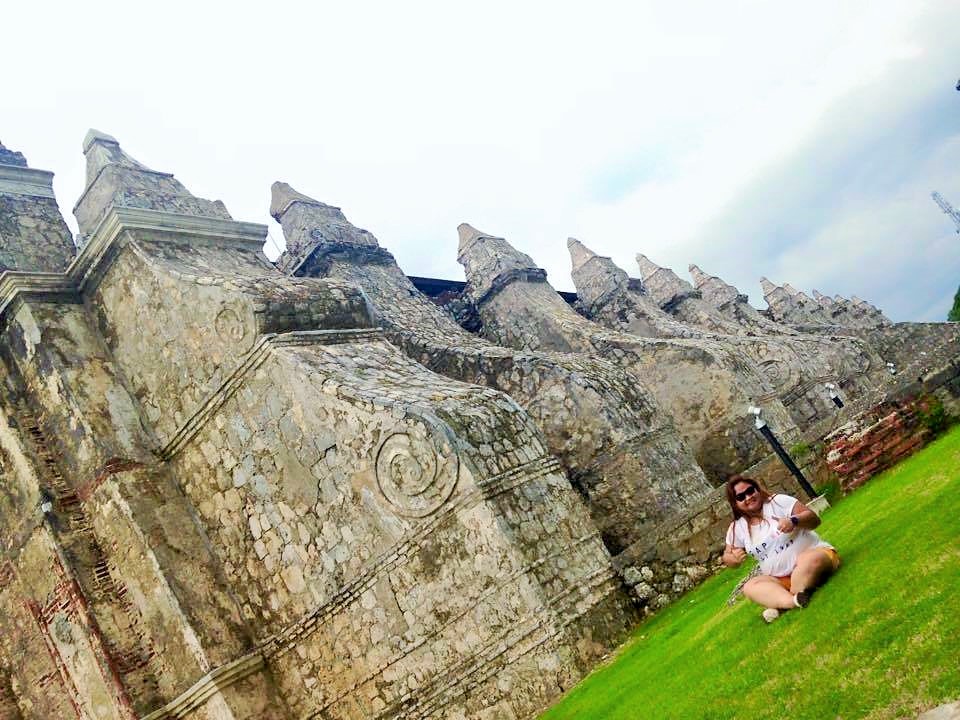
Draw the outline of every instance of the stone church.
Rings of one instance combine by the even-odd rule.
[[[568,243],[577,298],[573,305],[552,289],[542,268],[507,240],[461,224],[458,251],[468,282],[452,299],[422,293],[371,232],[355,227],[342,212],[279,182],[272,187],[271,213],[282,225],[287,249],[274,264],[263,255],[266,227],[233,219],[222,203],[193,196],[172,174],[144,167],[104,133],[90,131],[84,140],[87,186],[73,209],[81,233],[74,239],[59,211],[49,171],[30,168],[22,154],[0,146],[0,488],[0,720],[353,720],[376,718],[522,719],[534,717],[619,644],[641,616],[663,606],[711,572],[727,517],[719,487],[731,472],[750,471],[774,486],[801,493],[746,413],[755,405],[785,445],[815,441],[881,402],[928,392],[957,409],[959,335],[952,323],[892,323],[870,303],[762,282],[768,309],[757,311],[737,289],[691,265],[691,283],[640,254],[635,278],[573,238]],[[839,409],[825,388],[844,398]]]

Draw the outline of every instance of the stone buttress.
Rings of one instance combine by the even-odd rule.
[[[574,312],[547,283],[545,272],[501,238],[485,234],[465,224],[460,226],[459,262],[465,267],[468,284],[467,290],[479,312],[486,338],[514,347],[598,355],[629,370],[671,416],[682,436],[688,441],[705,473],[717,485],[731,473],[748,467],[769,453],[764,441],[755,434],[747,415],[748,405],[760,403],[786,437],[795,436],[796,429],[779,400],[772,399],[770,387],[751,363],[733,355],[713,340],[645,338],[605,329]]]
[[[167,696],[148,718],[402,718],[530,716],[576,680],[621,639],[633,616],[596,528],[527,414],[504,394],[437,376],[397,351],[373,325],[368,298],[345,281],[285,277],[262,256],[265,227],[231,220],[222,204],[194,197],[171,175],[148,170],[125,154],[113,138],[95,132],[87,137],[88,187],[75,210],[85,242],[74,269],[83,298],[155,444],[154,452],[178,480],[234,603],[231,613],[248,633],[248,646],[216,648],[224,658],[193,682],[213,681],[207,697],[185,710],[183,698]],[[248,694],[257,687],[275,688],[283,699],[263,709]],[[217,714],[216,703],[228,705],[230,714]]]
[[[1,238],[5,251],[16,255],[15,268],[0,275],[0,370],[4,377],[2,401],[5,419],[0,431],[4,479],[14,501],[2,508],[5,529],[0,622],[0,664],[8,669],[23,718],[141,718],[168,699],[188,692],[200,677],[252,648],[252,639],[203,530],[171,470],[156,460],[156,440],[103,338],[73,270],[77,267],[72,239],[53,202],[48,176],[45,189],[5,184],[0,195],[11,196],[22,235]],[[264,718],[284,717],[269,708],[282,702],[274,690],[253,680],[229,693],[262,710]],[[225,697],[218,700],[225,709],[231,704]]]
[[[837,410],[824,387],[827,382],[839,386],[847,397],[857,397],[873,386],[865,371],[879,368],[882,364],[851,339],[841,343],[811,337],[778,325],[754,312],[763,322],[739,325],[737,334],[716,333],[708,329],[717,325],[691,325],[678,321],[663,310],[609,258],[597,255],[572,237],[568,242],[572,263],[572,278],[577,288],[581,313],[608,328],[645,336],[697,338],[719,344],[729,352],[752,362],[771,387],[770,396],[780,400],[804,436],[818,436],[823,427],[830,427],[837,422]],[[675,278],[675,282],[659,298],[665,305],[679,297],[686,297],[682,305],[708,305],[721,312],[716,302],[721,291],[725,304],[746,304],[745,298],[729,285],[721,288],[719,279],[704,280],[699,268],[693,275],[695,281],[701,280],[696,289],[697,298],[688,297],[690,286],[679,279],[666,267],[648,274],[655,279]],[[728,324],[737,323],[737,316],[751,317],[747,312],[737,311],[726,316]],[[639,318],[658,317],[656,326]],[[675,325],[684,328],[682,335],[673,331]],[[699,299],[704,284],[707,292]]]
[[[392,257],[369,232],[353,226],[340,210],[298,193],[285,183],[274,183],[271,212],[282,224],[288,248],[278,265],[293,275],[339,278],[361,288],[371,300],[377,320],[393,343],[431,370],[458,380],[488,386],[508,393],[534,418],[544,433],[550,450],[559,458],[577,488],[583,493],[610,551],[616,554],[648,532],[649,526],[693,503],[709,489],[703,474],[669,422],[642,387],[620,368],[603,361],[571,355],[517,351],[494,345],[461,329],[445,312],[414,288]]]

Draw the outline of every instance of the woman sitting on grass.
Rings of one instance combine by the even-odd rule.
[[[761,573],[744,584],[743,591],[748,598],[766,608],[761,615],[767,623],[774,621],[782,611],[807,606],[812,591],[839,567],[840,559],[834,548],[823,540],[813,531],[821,522],[819,516],[795,498],[784,494],[772,495],[756,480],[735,474],[726,482],[726,493],[734,518],[727,533],[723,562],[729,567],[740,566],[748,553],[756,558]]]

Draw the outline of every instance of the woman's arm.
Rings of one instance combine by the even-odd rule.
[[[798,500],[794,503],[791,513],[791,517],[781,518],[778,523],[779,529],[783,532],[790,532],[796,529],[800,528],[812,530],[819,526],[821,522],[820,517],[803,503]],[[795,524],[791,518],[797,518]]]

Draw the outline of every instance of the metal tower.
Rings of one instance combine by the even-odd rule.
[[[935,190],[931,195],[933,199],[942,210],[946,214],[951,218],[957,227],[957,233],[960,234],[960,213]]]

